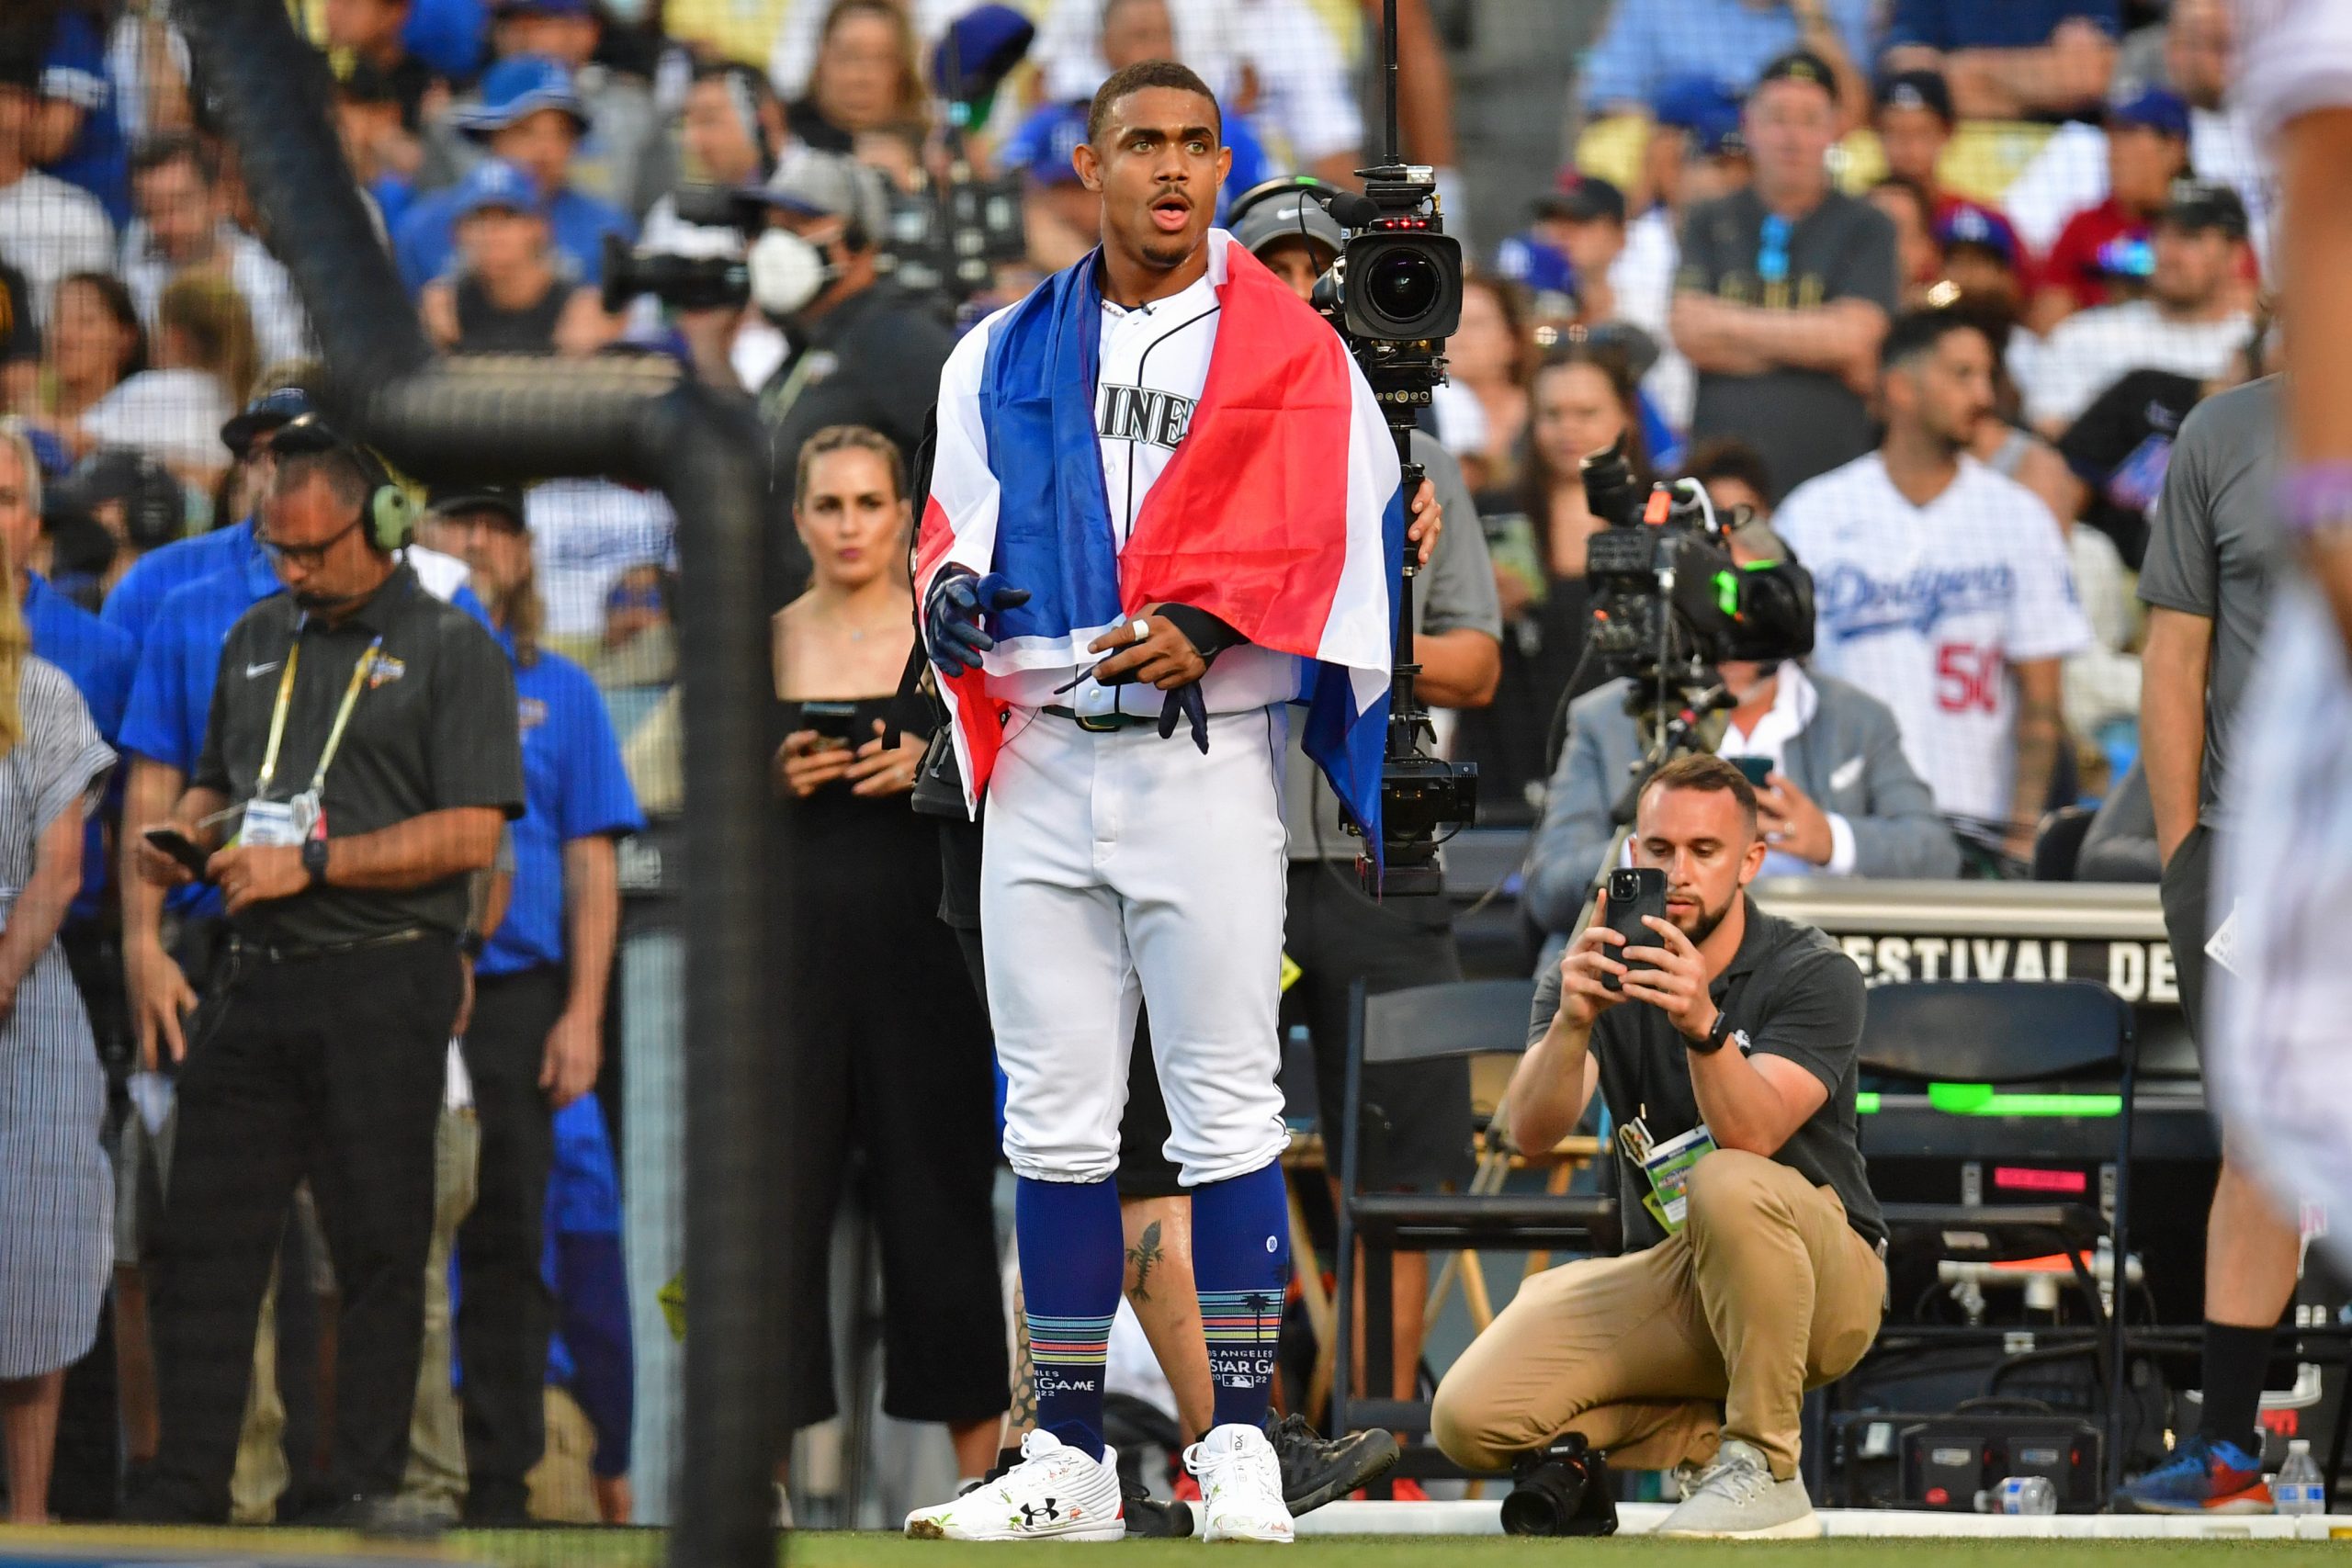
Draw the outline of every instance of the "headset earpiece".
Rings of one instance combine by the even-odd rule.
[[[413,540],[416,513],[415,502],[408,491],[397,484],[386,482],[372,490],[368,504],[368,520],[372,537],[378,548],[389,554],[405,548]]]

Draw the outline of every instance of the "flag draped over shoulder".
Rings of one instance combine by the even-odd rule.
[[[965,344],[943,378],[934,471],[917,546],[918,594],[948,565],[1000,573],[1033,595],[1024,606],[991,618],[997,644],[980,671],[944,682],[968,802],[976,811],[1001,742],[1004,706],[987,695],[985,675],[1090,665],[1089,642],[1150,603],[1187,603],[1221,618],[1254,645],[1301,658],[1306,749],[1376,844],[1393,631],[1392,584],[1404,546],[1399,467],[1378,407],[1337,333],[1228,234],[1212,231],[1210,276],[1221,310],[1205,386],[1184,438],[1146,499],[1123,550],[1117,546],[1102,476],[1094,411],[1102,310],[1092,254],[975,331],[985,344]]]

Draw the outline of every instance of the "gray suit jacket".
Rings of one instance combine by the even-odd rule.
[[[1786,749],[1783,772],[1824,810],[1844,816],[1855,834],[1857,876],[1928,878],[1957,876],[1961,863],[1958,846],[1925,784],[1902,754],[1896,720],[1884,705],[1858,687],[1807,671],[1818,700],[1812,720]],[[1621,680],[1596,689],[1570,705],[1568,739],[1550,784],[1544,818],[1526,874],[1523,903],[1531,917],[1549,932],[1571,931],[1613,832],[1611,813],[1642,753],[1635,721],[1623,708],[1628,683]]]

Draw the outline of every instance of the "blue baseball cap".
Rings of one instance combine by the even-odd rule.
[[[1684,130],[1702,154],[1713,155],[1737,149],[1739,144],[1741,104],[1739,97],[1714,77],[1700,73],[1685,73],[1664,80],[1651,96],[1651,112],[1654,122]]]
[[[545,204],[535,184],[516,165],[503,159],[490,158],[479,163],[458,186],[451,218],[458,222],[486,209],[499,209],[533,216],[543,214]]]
[[[1086,141],[1089,106],[1075,102],[1042,105],[1023,120],[1002,148],[1001,162],[1006,168],[1018,171],[1040,184],[1049,186],[1079,183],[1079,177],[1071,163],[1075,149]]]
[[[1035,35],[1035,26],[1014,6],[999,3],[978,5],[952,20],[933,52],[931,82],[940,96],[951,101],[969,101],[985,96],[1022,61]]]
[[[221,427],[220,439],[234,456],[243,460],[258,436],[275,431],[296,419],[317,412],[304,389],[290,386],[273,389],[254,398],[243,412],[228,420]]]
[[[2184,141],[2191,135],[2188,105],[2178,96],[2161,87],[2144,86],[2109,106],[2105,116],[2110,127],[2139,126]]]
[[[1966,245],[1984,249],[1996,254],[2006,265],[2016,266],[2022,251],[2012,224],[2002,214],[1973,203],[1962,202],[1956,204],[1935,223],[1934,231],[1939,243],[1946,247]]]
[[[1574,297],[1577,291],[1574,267],[1566,254],[1531,231],[1506,238],[1496,249],[1496,271],[1535,294],[1556,293]]]
[[[590,123],[584,107],[576,91],[571,73],[559,62],[542,55],[518,55],[497,62],[481,79],[479,103],[452,109],[449,121],[466,135],[481,140],[545,108],[565,112],[583,133]]]

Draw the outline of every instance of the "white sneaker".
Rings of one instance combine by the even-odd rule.
[[[1184,1463],[1201,1484],[1202,1539],[1210,1541],[1231,1540],[1289,1544],[1294,1539],[1293,1519],[1284,1502],[1280,1461],[1261,1427],[1228,1423],[1212,1429],[1201,1441],[1185,1450]]]
[[[911,1539],[972,1540],[1118,1540],[1125,1535],[1115,1452],[1107,1448],[1099,1462],[1040,1428],[1023,1437],[1021,1461],[1003,1474],[945,1504],[913,1511],[906,1518],[904,1533]]]

